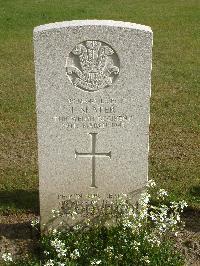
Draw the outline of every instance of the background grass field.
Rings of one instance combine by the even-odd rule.
[[[200,158],[199,154],[200,138],[199,130],[200,120],[199,112],[200,100],[198,84],[199,76],[200,57],[198,51],[200,43],[198,36],[200,7],[197,0],[89,0],[32,0],[28,1],[22,0],[0,0],[0,72],[1,104],[1,150],[0,213],[27,212],[38,212],[38,179],[36,129],[35,95],[32,34],[34,26],[52,22],[77,19],[107,19],[128,21],[151,26],[154,34],[152,85],[151,112],[149,174],[150,178],[154,178],[159,184],[170,192],[170,200],[185,199],[192,208],[200,209]]]

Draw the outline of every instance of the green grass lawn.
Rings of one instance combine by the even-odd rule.
[[[192,208],[200,208],[200,158],[198,158],[198,148],[200,141],[199,127],[200,123],[200,101],[198,84],[199,80],[198,71],[200,57],[198,53],[198,48],[200,44],[198,37],[199,17],[200,8],[197,0],[84,0],[32,0],[28,1],[22,0],[0,0],[0,85],[2,93],[1,107],[1,148],[2,152],[0,186],[0,209],[2,213],[38,211],[38,179],[36,129],[35,96],[32,33],[34,27],[42,24],[59,21],[79,19],[107,19],[128,21],[151,26],[154,34],[152,85],[151,112],[149,176],[170,192],[170,199],[185,199]]]

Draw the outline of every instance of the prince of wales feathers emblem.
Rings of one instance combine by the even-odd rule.
[[[85,41],[75,46],[75,47],[69,55],[67,62],[66,71],[73,85],[83,90],[91,92],[110,86],[115,80],[119,73],[119,60],[117,55],[115,51],[108,45],[102,42],[98,41]]]

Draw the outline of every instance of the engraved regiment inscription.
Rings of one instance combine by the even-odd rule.
[[[83,153],[77,152],[75,149],[75,158],[79,157],[77,156],[84,157],[91,157],[92,159],[92,175],[91,188],[96,188],[95,181],[95,173],[96,161],[96,157],[109,157],[111,160],[111,151],[107,153],[97,153],[95,152],[96,148],[96,137],[98,133],[88,133],[91,135],[92,139],[92,149],[91,153],[87,153],[81,152]]]
[[[70,54],[67,60],[66,67],[66,71],[69,78],[73,85],[81,89],[89,92],[93,92],[109,86],[114,82],[119,73],[119,59],[115,51],[107,44],[103,42],[94,40],[88,40],[76,45]]]

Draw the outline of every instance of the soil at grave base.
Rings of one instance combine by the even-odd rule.
[[[26,214],[22,214],[4,215],[0,215],[0,257],[1,259],[3,253],[5,252],[9,252],[12,254],[13,258],[18,258],[28,256],[26,255],[32,253],[37,253],[38,251],[38,243],[39,235],[36,230],[32,228],[31,224],[31,220],[32,221],[39,217],[31,213],[30,214]],[[1,261],[0,264],[1,266]]]
[[[32,229],[31,225],[31,221],[36,220],[37,216],[33,214],[15,214],[17,215],[0,216],[0,257],[6,251],[12,253],[14,258],[24,257],[31,253],[38,253],[38,243],[39,235],[36,231]],[[196,212],[192,211],[187,211],[184,215],[183,219],[184,219],[186,226],[184,230],[180,233],[176,239],[177,245],[176,243],[177,248],[183,253],[187,261],[186,266],[200,266],[200,211]]]

